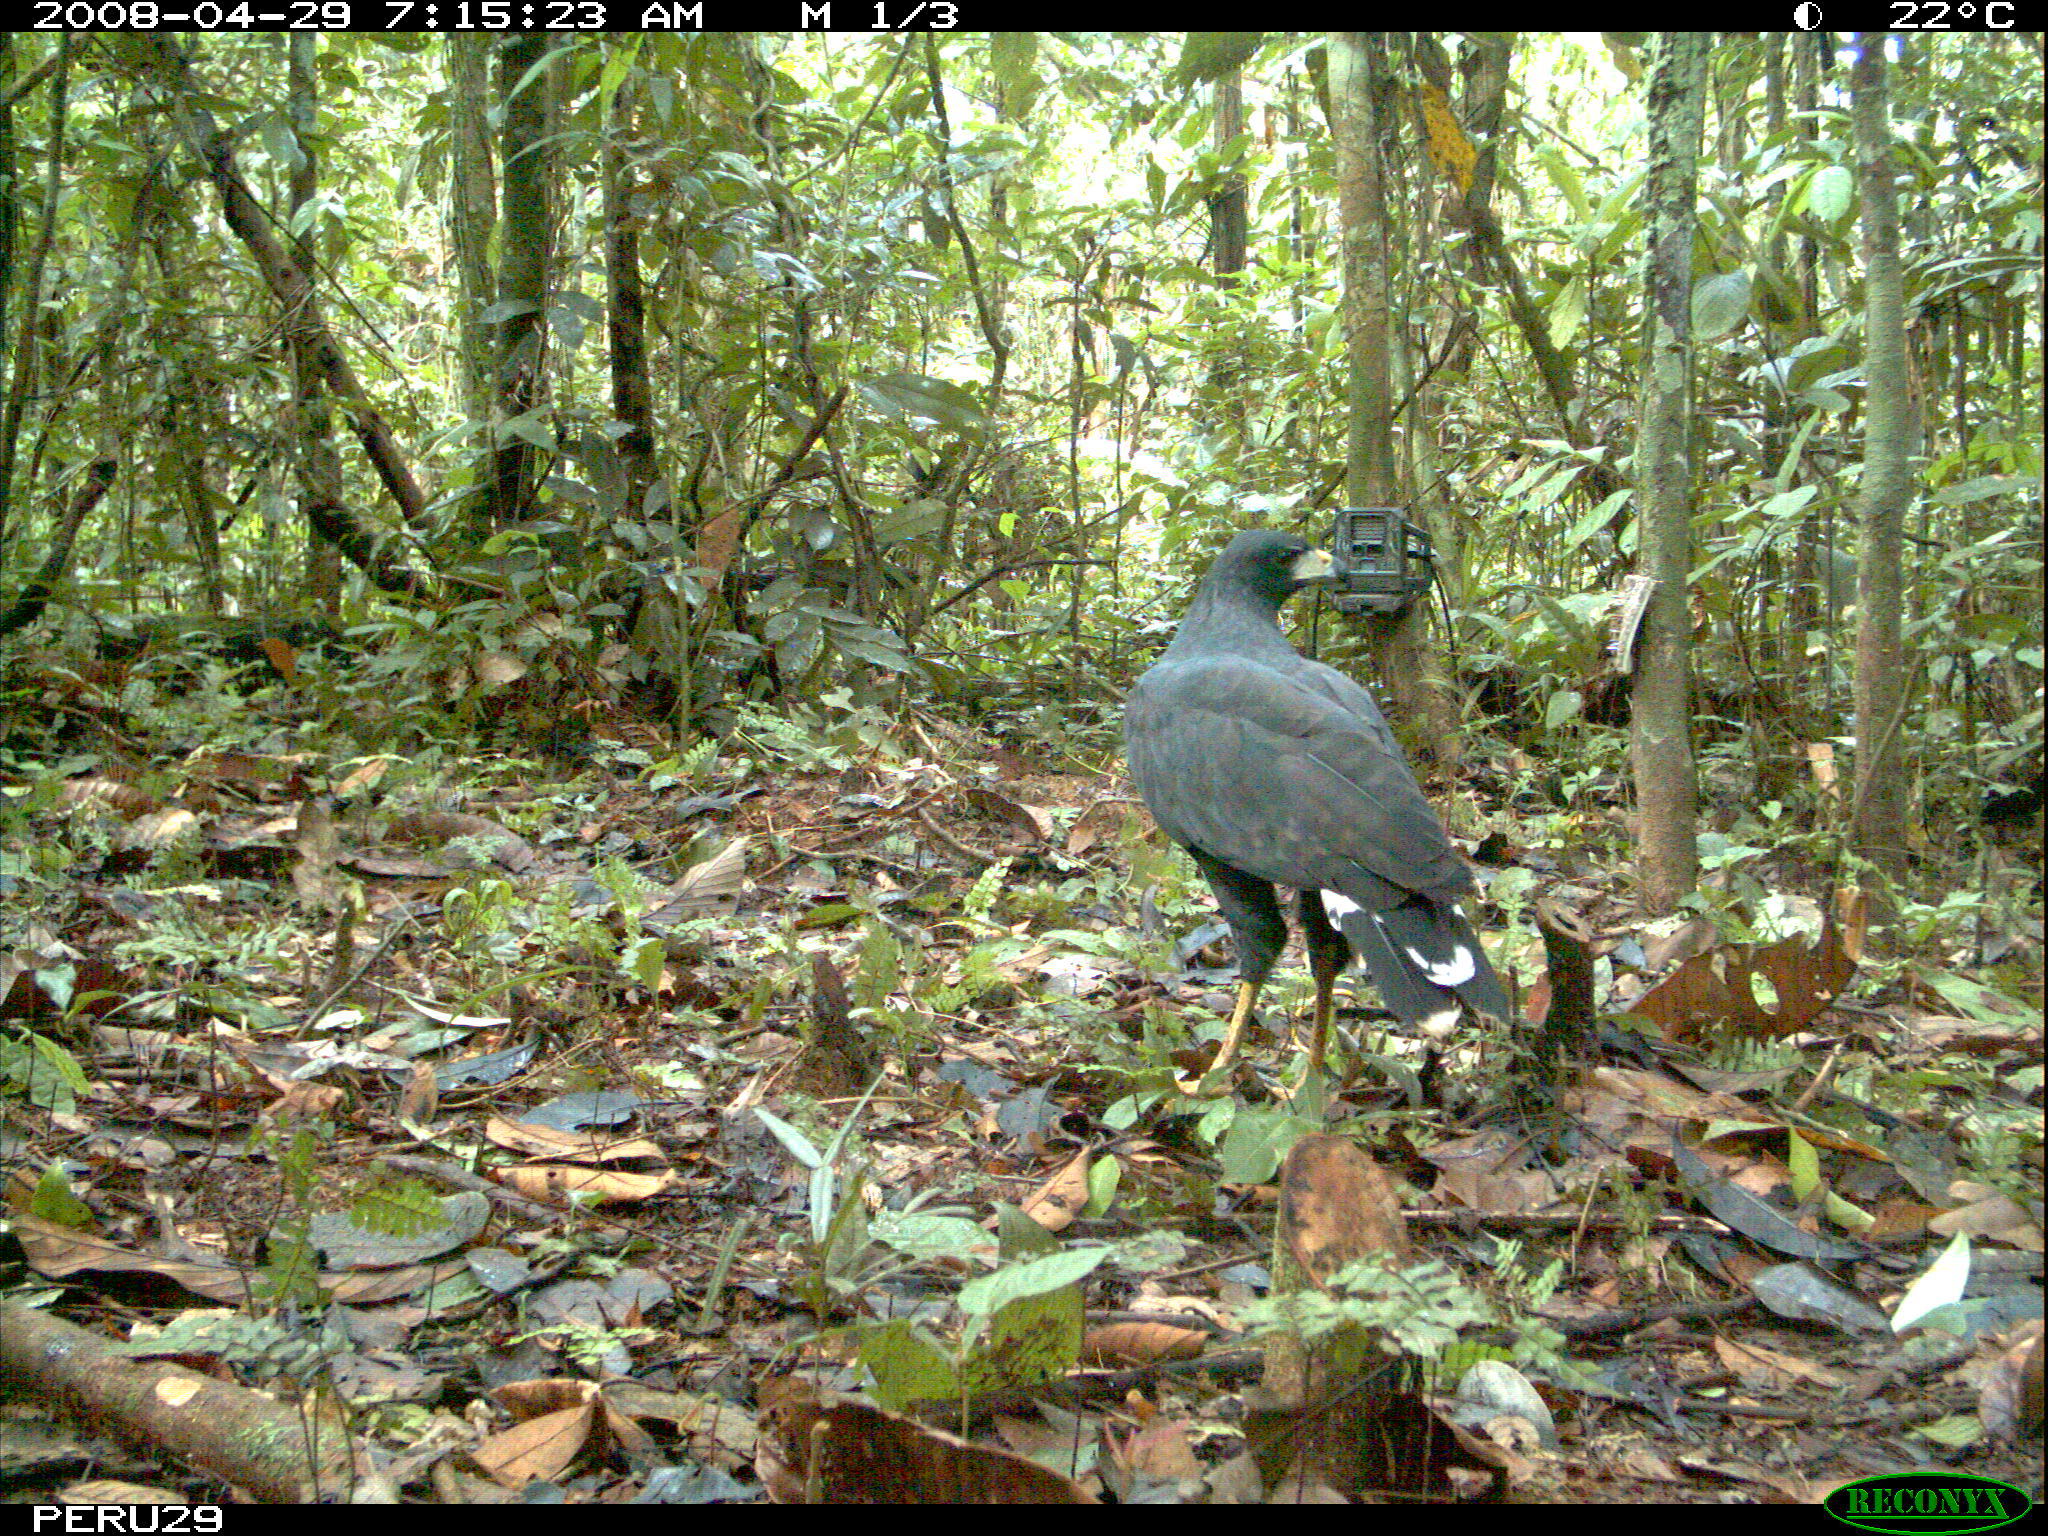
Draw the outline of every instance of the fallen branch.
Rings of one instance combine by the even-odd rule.
[[[395,1490],[350,1457],[348,1431],[331,1412],[307,1411],[230,1382],[217,1381],[170,1362],[133,1359],[109,1349],[107,1339],[45,1313],[0,1299],[0,1378],[16,1393],[84,1423],[160,1451],[267,1502],[397,1502]]]

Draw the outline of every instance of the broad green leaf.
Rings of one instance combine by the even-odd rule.
[[[2039,1010],[1969,979],[1943,972],[1925,972],[1920,978],[1963,1016],[1985,1023],[2007,1025],[2023,1022],[2039,1023]]]
[[[1223,76],[1247,62],[1257,50],[1263,34],[1255,32],[1190,32],[1185,35],[1181,55],[1173,70],[1174,80],[1184,84],[1206,84]]]
[[[1047,1294],[1079,1282],[1110,1255],[1106,1248],[1072,1249],[1016,1264],[966,1283],[956,1299],[961,1310],[973,1316],[989,1316],[1018,1299]]]
[[[976,1254],[991,1249],[990,1234],[977,1223],[967,1218],[914,1212],[902,1213],[884,1211],[874,1214],[869,1236],[895,1251],[917,1259],[950,1258],[973,1262]]]
[[[1012,1202],[997,1200],[995,1211],[997,1226],[996,1232],[1002,1264],[1007,1265],[1064,1251],[1061,1240]]]
[[[974,1392],[1033,1386],[1062,1377],[1076,1365],[1085,1325],[1083,1302],[1078,1286],[1069,1285],[1050,1292],[1022,1297],[1004,1306],[990,1319],[987,1333],[962,1366],[963,1387]]]
[[[1582,179],[1555,146],[1546,145],[1536,150],[1536,158],[1559,192],[1565,197],[1575,217],[1582,222],[1591,221],[1592,210]]]
[[[1218,1149],[1220,1181],[1235,1184],[1257,1184],[1272,1179],[1287,1151],[1304,1135],[1320,1129],[1320,1124],[1284,1111],[1245,1109],[1234,1117]]]
[[[945,503],[932,498],[917,498],[883,515],[875,524],[876,541],[881,547],[888,548],[921,537],[937,533],[943,528],[947,510]]]
[[[972,394],[957,384],[921,375],[899,372],[873,378],[861,384],[862,392],[883,409],[893,413],[925,418],[964,435],[977,435],[987,430],[988,418]]]
[[[1818,1155],[1812,1143],[1794,1130],[1788,1133],[1787,1165],[1793,1198],[1803,1204],[1822,1183]]]
[[[1802,511],[1818,495],[1818,486],[1807,484],[1771,496],[1760,509],[1761,514],[1766,520],[1776,521],[1793,517]]]
[[[1817,217],[1830,224],[1838,223],[1848,212],[1853,203],[1854,179],[1849,170],[1842,166],[1828,165],[1818,170],[1808,184],[1805,204]]]
[[[1120,1182],[1122,1168],[1115,1157],[1101,1157],[1090,1166],[1088,1173],[1089,1200],[1085,1210],[1086,1215],[1097,1219],[1106,1215],[1114,1201]]]
[[[1607,527],[1621,507],[1626,503],[1633,492],[1625,489],[1613,493],[1581,516],[1567,533],[1563,546],[1566,553],[1575,550],[1595,533]]]
[[[1711,276],[1696,283],[1692,295],[1691,318],[1695,341],[1710,341],[1729,334],[1736,330],[1747,316],[1751,298],[1751,276],[1746,268],[1733,272]]]
[[[1041,82],[1035,69],[1038,49],[1038,34],[1028,31],[999,31],[990,36],[990,70],[1003,88],[1003,105],[1010,117],[1019,121],[1027,117],[1041,89]]]
[[[873,1379],[876,1398],[885,1409],[898,1411],[919,1400],[952,1400],[959,1395],[959,1380],[952,1361],[942,1345],[903,1318],[861,1332],[857,1358]]]
[[[79,1230],[91,1231],[97,1222],[93,1212],[72,1190],[62,1166],[53,1162],[46,1167],[29,1200],[28,1212],[39,1219]]]
[[[1587,293],[1584,279],[1574,275],[1551,303],[1548,328],[1550,339],[1555,346],[1566,347],[1573,341],[1583,327],[1587,312]]]

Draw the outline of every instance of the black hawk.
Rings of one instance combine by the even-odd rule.
[[[1226,1038],[1208,1076],[1227,1067],[1288,933],[1274,887],[1294,888],[1316,989],[1310,1059],[1322,1063],[1334,982],[1353,952],[1362,961],[1392,1014],[1439,1035],[1455,1021],[1459,1003],[1505,1018],[1509,1007],[1496,974],[1456,902],[1474,886],[1372,696],[1348,676],[1298,654],[1278,627],[1281,604],[1305,585],[1337,575],[1332,557],[1284,531],[1258,530],[1238,534],[1210,568],[1168,648],[1128,696],[1124,725],[1128,764],[1137,789],[1163,831],[1193,855],[1236,938],[1241,978]]]

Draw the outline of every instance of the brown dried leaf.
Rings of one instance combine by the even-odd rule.
[[[736,899],[743,887],[749,839],[738,836],[710,858],[692,867],[660,899],[660,905],[647,915],[648,922],[658,928],[666,921],[672,922],[691,913],[712,909]]]
[[[1114,1462],[1127,1473],[1162,1479],[1179,1479],[1197,1477],[1202,1469],[1188,1442],[1186,1421],[1161,1415],[1120,1440],[1113,1430],[1107,1430],[1104,1437]]]
[[[1089,1328],[1083,1337],[1082,1350],[1084,1358],[1099,1366],[1138,1365],[1164,1360],[1197,1358],[1207,1344],[1208,1335],[1202,1331],[1163,1323],[1124,1322]]]
[[[378,757],[358,765],[334,786],[333,793],[339,799],[356,790],[373,786],[385,775],[392,761],[389,757]]]
[[[66,781],[59,786],[58,794],[61,802],[80,809],[103,805],[126,817],[138,816],[161,803],[157,797],[138,788],[105,776]]]
[[[349,1096],[341,1086],[300,1081],[287,1083],[280,1097],[265,1110],[262,1118],[274,1122],[289,1122],[297,1120],[338,1120]]]
[[[275,636],[266,636],[257,641],[257,646],[280,676],[287,684],[296,684],[298,677],[295,664],[297,651],[286,640]]]
[[[57,1501],[66,1504],[182,1505],[194,1502],[189,1496],[174,1490],[111,1479],[93,1479],[70,1483],[57,1491]]]
[[[1825,914],[1822,932],[1811,945],[1799,936],[1764,945],[1726,945],[1692,958],[1638,999],[1631,1010],[1654,1021],[1672,1041],[1689,1041],[1713,1024],[1729,1025],[1744,1035],[1775,1038],[1802,1030],[1832,1003],[1853,976],[1857,965],[1849,946],[1861,947],[1864,916],[1860,902],[1836,902]],[[1759,1000],[1753,981],[1760,976],[1766,979],[1777,1001],[1769,1007]]]
[[[1024,1212],[1049,1232],[1060,1232],[1084,1210],[1090,1197],[1088,1184],[1089,1158],[1084,1152],[1070,1160],[1023,1203]]]
[[[166,1278],[199,1295],[231,1305],[245,1302],[255,1278],[239,1269],[171,1260],[141,1254],[112,1241],[19,1212],[10,1217],[11,1226],[32,1268],[49,1278],[60,1279],[79,1273],[141,1273]]]
[[[723,1464],[736,1467],[750,1465],[757,1451],[757,1437],[754,1419],[745,1410],[714,1395],[658,1389],[632,1380],[616,1380],[604,1383],[602,1391],[609,1409],[638,1421],[652,1420],[673,1426],[678,1433],[688,1437],[693,1447],[713,1455]]]
[[[431,1063],[421,1060],[415,1062],[410,1078],[401,1094],[397,1109],[398,1119],[424,1128],[430,1124],[438,1108],[438,1077]]]
[[[646,1137],[621,1139],[613,1135],[571,1130],[513,1121],[495,1115],[487,1121],[483,1134],[496,1145],[530,1156],[573,1158],[599,1162],[616,1162],[642,1158],[667,1161],[659,1145]]]
[[[2044,1416],[2043,1367],[2043,1322],[2037,1318],[2023,1321],[2008,1334],[2002,1351],[1983,1378],[1979,1400],[1980,1418],[1986,1428],[1996,1439],[2039,1442]]]
[[[525,676],[529,668],[524,660],[514,654],[498,651],[484,651],[477,655],[472,665],[473,675],[484,692],[507,686]]]
[[[529,1198],[566,1205],[573,1198],[596,1203],[637,1204],[658,1197],[672,1186],[675,1176],[670,1172],[650,1175],[611,1170],[586,1169],[556,1163],[499,1169],[493,1174],[498,1182]]]
[[[471,1452],[472,1459],[488,1475],[505,1487],[517,1489],[536,1479],[553,1479],[570,1466],[591,1442],[597,1422],[597,1391],[595,1383],[580,1383],[588,1391],[584,1402],[533,1417],[489,1437]]]
[[[113,839],[113,846],[120,850],[153,850],[166,846],[197,825],[197,819],[189,809],[179,805],[171,805],[137,817]]]
[[[1782,1389],[1801,1382],[1810,1382],[1830,1387],[1840,1385],[1845,1379],[1841,1374],[1813,1361],[1754,1343],[1717,1336],[1713,1346],[1723,1366],[1746,1385],[1755,1388]]]
[[[731,506],[719,512],[699,525],[696,538],[695,560],[698,567],[714,576],[722,576],[729,565],[737,548],[743,520],[739,506]]]
[[[1006,821],[1027,835],[1041,841],[1049,841],[1055,830],[1051,815],[1045,808],[1025,803],[983,786],[969,786],[962,792],[968,803],[984,813]]]
[[[1305,1273],[1321,1285],[1336,1271],[1368,1254],[1383,1253],[1391,1266],[1405,1265],[1413,1260],[1400,1205],[1390,1181],[1376,1163],[1353,1143],[1339,1136],[1319,1135],[1302,1138],[1289,1153],[1281,1172],[1280,1238]]]
[[[1096,1503],[1075,1484],[1025,1458],[930,1429],[902,1416],[826,1393],[798,1378],[786,1377],[764,1384],[760,1391],[762,1448],[755,1465],[775,1502],[934,1504]]]

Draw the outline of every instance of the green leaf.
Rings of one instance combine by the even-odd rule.
[[[1235,1116],[1218,1149],[1220,1181],[1235,1184],[1253,1184],[1267,1182],[1276,1173],[1286,1152],[1304,1135],[1320,1129],[1320,1124],[1281,1110],[1244,1109]]]
[[[939,1343],[905,1319],[895,1319],[876,1327],[860,1330],[857,1358],[873,1380],[876,1398],[885,1409],[896,1412],[919,1400],[951,1400],[959,1397],[959,1380],[951,1359]]]
[[[902,671],[909,669],[909,658],[900,638],[890,631],[861,623],[833,619],[829,624],[833,644],[844,654],[885,670]]]
[[[880,376],[861,383],[860,388],[871,401],[887,413],[925,418],[964,435],[979,435],[988,429],[988,418],[972,394],[956,384],[922,375],[901,372]]]
[[[1029,1387],[1064,1376],[1076,1363],[1086,1321],[1079,1286],[1069,1285],[1047,1293],[1021,1297],[1001,1308],[990,1321],[987,1337],[964,1364],[962,1386],[972,1393],[1011,1387]]]
[[[1821,1183],[1821,1177],[1818,1156],[1813,1144],[1793,1129],[1789,1134],[1787,1164],[1793,1198],[1803,1204]]]
[[[1828,165],[1816,172],[1807,187],[1805,206],[1819,218],[1831,225],[1839,222],[1848,212],[1853,203],[1854,179],[1849,170],[1842,166]]]
[[[29,1214],[46,1221],[80,1230],[90,1230],[97,1224],[93,1212],[70,1189],[67,1177],[59,1164],[51,1163],[45,1169],[29,1201]]]
[[[649,993],[658,990],[665,958],[665,948],[661,937],[649,935],[627,945],[620,955],[620,970],[636,979]]]
[[[997,1234],[1001,1261],[1007,1265],[1064,1251],[1060,1239],[1012,1202],[996,1201]]]
[[[1981,1022],[2000,1025],[2011,1025],[2022,1022],[2039,1024],[2039,1011],[1976,982],[1945,972],[1926,972],[1921,978],[1928,986],[1964,1016]]]
[[[1964,1414],[1952,1414],[1916,1427],[1912,1433],[1948,1450],[1960,1450],[1977,1443],[1983,1438],[1985,1432],[1982,1420],[1974,1413]]]
[[[640,39],[629,34],[622,38],[610,39],[611,51],[606,59],[599,83],[599,94],[608,102],[636,60]]]
[[[1575,644],[1586,645],[1594,642],[1594,631],[1586,622],[1548,594],[1541,592],[1533,594],[1536,603],[1552,630],[1559,638]]]
[[[792,926],[800,931],[837,926],[863,916],[863,911],[857,904],[841,903],[827,903],[812,909],[795,920]]]
[[[1980,476],[1951,485],[1936,493],[1933,499],[1939,504],[1952,506],[2011,495],[2028,494],[2035,482],[2032,477],[1997,475]]]
[[[1113,1157],[1103,1157],[1096,1160],[1088,1170],[1089,1199],[1084,1214],[1092,1218],[1100,1218],[1108,1213],[1120,1185],[1121,1169],[1119,1161]]]
[[[831,1165],[813,1172],[810,1216],[814,1237],[823,1256],[823,1266],[827,1277],[850,1277],[868,1243],[868,1215],[858,1174],[852,1180],[843,1200],[839,1199]]]
[[[1563,549],[1567,553],[1576,549],[1595,533],[1604,529],[1613,519],[1616,513],[1628,500],[1632,494],[1630,490],[1624,489],[1613,493],[1581,516],[1566,534]]]
[[[990,1234],[976,1222],[963,1217],[918,1213],[900,1213],[885,1211],[876,1213],[871,1223],[870,1238],[899,1253],[915,1259],[947,1258],[971,1262],[991,1248]]]
[[[1579,691],[1574,689],[1560,689],[1550,695],[1545,708],[1545,729],[1554,730],[1579,715],[1582,707],[1582,699]]]
[[[1047,1294],[1077,1283],[1110,1256],[1106,1248],[1073,1249],[1012,1265],[965,1284],[956,1299],[961,1310],[971,1316],[989,1316],[1015,1301]]]
[[[1035,69],[1038,47],[1038,34],[1027,31],[1002,31],[991,34],[990,53],[991,72],[1003,88],[1004,104],[1010,116],[1020,121],[1027,116],[1042,86]]]
[[[1546,145],[1536,151],[1536,158],[1557,189],[1566,199],[1577,219],[1583,222],[1592,219],[1592,210],[1582,180],[1560,151],[1553,146]]]
[[[1583,277],[1573,276],[1551,303],[1548,330],[1552,344],[1561,348],[1569,345],[1582,329],[1587,315],[1587,290]]]
[[[1694,285],[1691,303],[1691,321],[1695,341],[1709,341],[1730,334],[1742,324],[1748,313],[1751,300],[1752,280],[1747,268],[1708,277]]]
[[[86,1092],[89,1083],[81,1066],[65,1048],[43,1035],[23,1037],[0,1033],[0,1088],[23,1091],[30,1102],[42,1108],[65,1114],[75,1113],[78,1096]]]
[[[917,498],[885,514],[875,524],[875,534],[878,545],[887,548],[921,537],[938,533],[944,525],[948,507],[942,502],[931,498]]]
[[[501,423],[500,432],[523,440],[547,453],[558,453],[559,449],[555,436],[542,412],[528,412]]]
[[[40,967],[31,973],[37,986],[59,1011],[69,1011],[74,991],[76,967],[61,963]]]
[[[1766,501],[1760,510],[1762,517],[1771,520],[1787,519],[1800,513],[1817,496],[1819,487],[1809,484],[1775,494]]]
[[[801,1131],[759,1106],[755,1106],[753,1112],[801,1165],[808,1169],[817,1170],[823,1166],[824,1158]]]
[[[1207,84],[1242,66],[1256,51],[1264,34],[1253,32],[1190,32],[1185,35],[1181,55],[1174,68],[1173,77],[1178,84]]]

